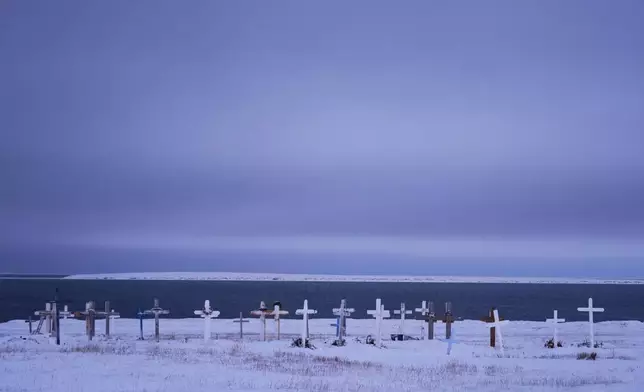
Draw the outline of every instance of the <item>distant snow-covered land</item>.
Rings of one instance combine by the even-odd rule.
[[[211,272],[151,272],[145,273],[88,274],[69,275],[66,279],[101,279],[124,280],[202,280],[225,281],[286,281],[339,282],[423,282],[446,283],[523,283],[546,284],[644,284],[644,280],[632,279],[594,279],[572,278],[502,277],[439,276],[398,276],[376,275],[329,275],[297,274],[253,273]]]
[[[559,324],[559,337],[563,342],[563,348],[549,349],[543,345],[552,335],[552,325],[541,322],[512,321],[502,327],[505,352],[489,347],[489,326],[478,320],[457,321],[453,328],[457,340],[448,356],[446,344],[440,340],[389,341],[389,334],[398,332],[398,320],[384,320],[382,332],[386,348],[363,344],[365,336],[376,332],[374,320],[347,320],[348,344],[344,347],[331,346],[335,330],[330,319],[311,319],[310,330],[314,350],[291,347],[291,342],[302,330],[302,320],[284,319],[281,326],[282,338],[276,341],[274,319],[267,322],[268,342],[259,341],[260,322],[255,318],[243,326],[246,333],[243,342],[238,336],[239,325],[228,319],[212,320],[212,341],[203,342],[204,320],[198,319],[161,319],[161,341],[157,343],[153,340],[154,319],[144,320],[145,341],[137,340],[140,321],[133,319],[116,319],[110,338],[104,338],[104,319],[96,322],[97,334],[93,342],[86,342],[84,320],[61,320],[62,346],[55,346],[50,339],[42,335],[29,336],[23,319],[0,324],[0,391],[81,391],[102,392],[125,391],[236,391],[240,392],[259,391],[327,392],[340,391],[384,392],[457,391],[497,392],[502,391],[586,391],[641,392],[644,384],[644,324],[636,321],[621,322],[613,321],[595,324],[596,341],[603,345],[595,349],[579,346],[588,336],[588,324],[584,322]],[[406,320],[405,325],[407,334],[420,337],[423,320]],[[437,339],[445,336],[445,325],[437,322],[435,331]],[[596,360],[577,359],[591,352],[597,353]]]

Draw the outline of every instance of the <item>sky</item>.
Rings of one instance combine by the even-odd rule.
[[[351,1],[108,1],[0,1],[0,272],[32,273],[43,272],[239,271],[244,272],[605,277],[644,277],[644,5],[640,0],[602,1]]]

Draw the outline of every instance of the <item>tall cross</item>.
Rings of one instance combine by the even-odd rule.
[[[396,314],[400,315],[400,317],[399,334],[403,335],[403,340],[404,338],[404,324],[406,317],[406,315],[411,314],[412,314],[412,310],[406,310],[406,307],[404,302],[403,301],[400,305],[400,309],[398,310],[394,310],[394,314]]]
[[[332,311],[334,315],[338,316],[337,325],[336,336],[339,341],[343,340],[343,339],[347,332],[346,327],[346,318],[351,316],[351,314],[356,310],[353,308],[346,308],[346,299],[342,299],[341,303],[339,308],[333,308]]]
[[[302,342],[302,347],[305,347],[306,341],[309,337],[309,315],[313,314],[317,314],[317,310],[309,309],[308,304],[308,300],[304,299],[303,308],[296,310],[296,315],[303,315]]]
[[[500,319],[498,309],[493,308],[493,322],[489,324],[488,325],[489,328],[494,328],[496,332],[496,335],[498,335],[500,348],[501,349],[501,353],[504,354],[503,338],[502,335],[501,326],[509,323],[509,321]]]
[[[155,298],[154,300],[154,304],[153,308],[144,311],[144,314],[148,315],[153,314],[155,319],[155,338],[158,343],[159,341],[159,319],[160,315],[166,315],[170,313],[170,311],[162,308],[161,309],[159,299]]]
[[[201,310],[195,310],[193,314],[198,315],[204,318],[204,341],[207,342],[211,339],[211,319],[219,316],[220,312],[212,309],[210,305],[210,301],[205,299],[204,306]]]
[[[88,340],[91,341],[95,335],[95,322],[96,314],[95,305],[94,301],[86,302],[85,311],[79,313],[85,316],[86,326],[86,335],[88,336]]]
[[[250,320],[243,318],[243,312],[240,312],[239,319],[236,319],[232,321],[240,324],[240,339],[243,340],[243,323],[247,323]]]
[[[551,323],[553,323],[554,332],[553,335],[554,348],[556,348],[558,343],[558,329],[557,327],[558,323],[562,323],[565,322],[565,319],[559,319],[558,316],[558,310],[554,310],[552,319],[546,319],[546,322]]]
[[[494,326],[490,326],[489,334],[490,344],[489,342],[490,347],[496,347],[496,327]],[[494,323],[495,321],[494,316],[494,312],[495,308],[493,307],[489,310],[489,315],[486,317],[481,319],[481,321],[483,321],[487,323]],[[498,320],[502,321],[505,319],[501,318]]]
[[[121,317],[119,313],[114,311],[110,306],[110,301],[105,301],[105,310],[102,312],[96,314],[99,314],[105,316],[106,323],[105,332],[105,336],[108,337],[110,336],[110,328],[111,322],[114,318],[119,317]]]
[[[274,304],[274,308],[272,312],[270,314],[273,316],[276,323],[277,333],[277,340],[280,340],[281,336],[281,331],[280,333],[281,328],[280,323],[280,316],[283,315],[288,315],[289,313],[288,311],[282,310],[280,308],[280,304]]]
[[[376,345],[381,348],[381,331],[383,318],[390,318],[390,312],[384,309],[384,305],[382,305],[380,298],[376,298],[376,310],[368,310],[367,313],[371,315],[375,318],[376,322],[376,334],[377,332],[376,341]]]
[[[423,340],[427,339],[432,340],[434,337],[434,324],[436,320],[434,309],[434,305],[432,301],[426,302],[428,301],[422,301],[421,308],[416,308],[415,311],[421,313],[425,321],[428,325],[428,331],[427,336],[423,335]]]
[[[593,299],[589,297],[588,302],[588,307],[584,308],[578,308],[578,312],[587,312],[589,315],[590,336],[591,346],[592,349],[595,345],[594,336],[594,319],[593,314],[596,312],[600,313],[604,312],[604,308],[593,308]]]
[[[451,336],[452,323],[454,322],[454,319],[452,311],[452,303],[450,302],[446,302],[445,305],[445,315],[443,321],[446,325],[446,337],[448,340]]]
[[[261,324],[260,336],[260,340],[265,341],[266,341],[266,315],[270,315],[271,312],[268,309],[264,301],[261,301],[260,304],[259,309],[251,311],[251,315],[256,316],[258,316]]]

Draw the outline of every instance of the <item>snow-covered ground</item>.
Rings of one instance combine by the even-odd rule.
[[[632,279],[599,279],[540,277],[483,277],[461,276],[399,276],[377,275],[329,275],[297,274],[253,273],[218,272],[149,272],[145,273],[86,274],[81,274],[68,276],[64,279],[102,279],[125,280],[209,280],[220,281],[224,280],[235,281],[314,281],[337,282],[423,282],[446,283],[519,283],[560,284],[644,284],[644,280]]]
[[[144,320],[145,341],[137,341],[140,321],[131,319],[116,319],[112,338],[103,338],[104,320],[97,320],[97,336],[91,344],[84,336],[84,321],[62,319],[63,345],[56,346],[43,336],[28,336],[26,323],[22,319],[0,324],[0,391],[224,391],[397,391],[549,391],[553,390],[606,391],[644,391],[644,324],[638,321],[595,323],[596,340],[604,345],[596,349],[576,346],[587,337],[589,324],[578,322],[559,325],[560,338],[565,347],[554,350],[542,347],[552,333],[552,325],[541,322],[512,322],[503,327],[505,354],[488,346],[489,329],[482,321],[458,321],[454,327],[456,339],[460,341],[447,356],[446,343],[439,341],[385,341],[386,348],[378,348],[355,341],[375,332],[375,320],[348,320],[348,345],[343,348],[330,346],[335,328],[330,325],[334,320],[312,318],[310,328],[316,350],[290,347],[291,340],[301,331],[301,320],[282,319],[282,340],[274,340],[274,320],[268,320],[268,343],[257,340],[260,324],[256,318],[244,325],[247,335],[242,342],[238,337],[239,326],[231,320],[212,320],[213,341],[203,343],[203,319],[161,320],[161,341],[157,343],[152,340],[153,320]],[[406,333],[420,337],[422,321],[406,320]],[[385,320],[383,327],[383,338],[397,331],[398,320]],[[579,352],[597,352],[597,360],[577,360]],[[436,337],[444,336],[445,324],[437,323]]]

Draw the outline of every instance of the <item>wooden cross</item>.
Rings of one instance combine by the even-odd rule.
[[[384,305],[382,305],[380,298],[376,298],[376,310],[368,310],[367,313],[371,315],[375,318],[376,322],[376,344],[378,347],[382,347],[381,332],[383,318],[390,318],[390,312],[384,309]]]
[[[154,304],[153,308],[144,311],[144,314],[148,315],[153,314],[155,319],[155,338],[158,343],[159,341],[159,316],[162,315],[166,315],[170,313],[171,312],[160,307],[160,303],[158,299],[156,297],[154,300]]]
[[[494,326],[490,326],[489,333],[489,334],[490,344],[489,342],[490,347],[496,347],[496,327]],[[489,312],[488,316],[481,319],[481,321],[483,321],[487,323],[494,323],[495,321],[494,316],[494,312],[496,308],[492,307]],[[504,319],[500,317],[500,321],[504,321]]]
[[[204,318],[204,341],[207,342],[211,339],[211,318],[217,318],[220,314],[220,312],[212,309],[209,300],[205,300],[204,307],[200,310],[195,310],[193,314],[198,315]]]
[[[110,306],[110,301],[105,301],[105,310],[102,312],[98,312],[95,314],[106,317],[105,318],[106,322],[105,332],[105,336],[108,337],[110,336],[110,327],[111,321],[113,318],[120,317],[119,313],[114,311]]]
[[[434,309],[434,304],[432,301],[426,302],[428,301],[422,301],[421,308],[416,308],[415,311],[421,313],[425,321],[428,325],[428,332],[426,337],[423,333],[423,340],[427,339],[431,340],[434,339],[434,324],[436,320]]]
[[[598,311],[599,313],[604,312],[604,308],[593,308],[593,299],[589,297],[588,302],[588,307],[584,308],[581,307],[577,309],[580,312],[587,312],[589,315],[590,337],[591,348],[594,348],[595,344],[594,337],[594,319],[593,314]]]
[[[548,319],[547,317],[546,322],[549,323],[553,323],[554,330],[553,335],[553,340],[554,344],[553,348],[556,348],[558,343],[558,329],[557,327],[558,323],[562,323],[565,322],[565,319],[559,319],[558,316],[558,310],[554,310],[552,319]]]
[[[403,335],[403,340],[404,338],[404,324],[406,317],[406,315],[411,314],[412,314],[412,310],[406,310],[406,307],[404,302],[403,301],[400,305],[400,309],[398,310],[394,310],[394,314],[396,314],[400,315],[400,317],[399,334]]]
[[[144,340],[143,329],[143,320],[146,315],[146,313],[139,308],[137,314],[138,317],[140,322],[140,336],[139,340]]]
[[[95,305],[94,301],[86,302],[85,311],[79,313],[85,317],[86,325],[86,334],[90,342],[95,335],[95,322],[96,314]]]
[[[491,348],[496,346],[491,344],[496,342],[492,341],[494,336],[498,334],[499,344],[502,354],[504,354],[503,338],[501,329],[501,325],[507,324],[510,322],[499,317],[498,309],[492,307],[492,312],[493,322],[488,325],[490,331],[495,330],[495,335],[492,335],[493,332],[490,332]]]
[[[52,322],[54,314],[52,311],[52,304],[48,301],[45,306],[45,310],[35,311],[33,315],[39,316],[42,324],[44,319],[45,330],[48,336],[52,333]],[[40,328],[38,328],[37,331],[38,332]]]
[[[333,308],[332,311],[334,315],[338,316],[336,334],[337,339],[341,341],[346,335],[347,331],[346,326],[346,318],[351,316],[351,314],[356,310],[353,308],[346,308],[346,299],[342,299],[341,303],[339,308]]]
[[[445,305],[445,315],[442,321],[446,324],[446,339],[450,339],[451,338],[451,334],[452,324],[454,321],[454,319],[452,311],[452,303],[450,302],[446,302]]]
[[[309,337],[309,315],[313,314],[317,314],[317,310],[309,309],[308,306],[308,300],[304,299],[303,308],[296,310],[296,315],[303,315],[302,342],[302,347],[305,347],[306,341]]]
[[[239,319],[233,320],[233,322],[239,323],[240,327],[240,339],[244,340],[243,339],[243,323],[246,323],[250,320],[243,318],[243,312],[240,312]]]
[[[279,303],[276,303],[273,310],[270,314],[273,316],[276,323],[277,333],[277,340],[280,340],[281,336],[280,327],[280,316],[283,315],[288,315],[289,313],[288,311],[282,310],[280,309],[281,305]]]
[[[260,304],[259,309],[249,312],[254,316],[258,316],[261,324],[260,336],[260,340],[266,341],[266,315],[270,315],[271,313],[266,306],[264,301],[261,301]]]

